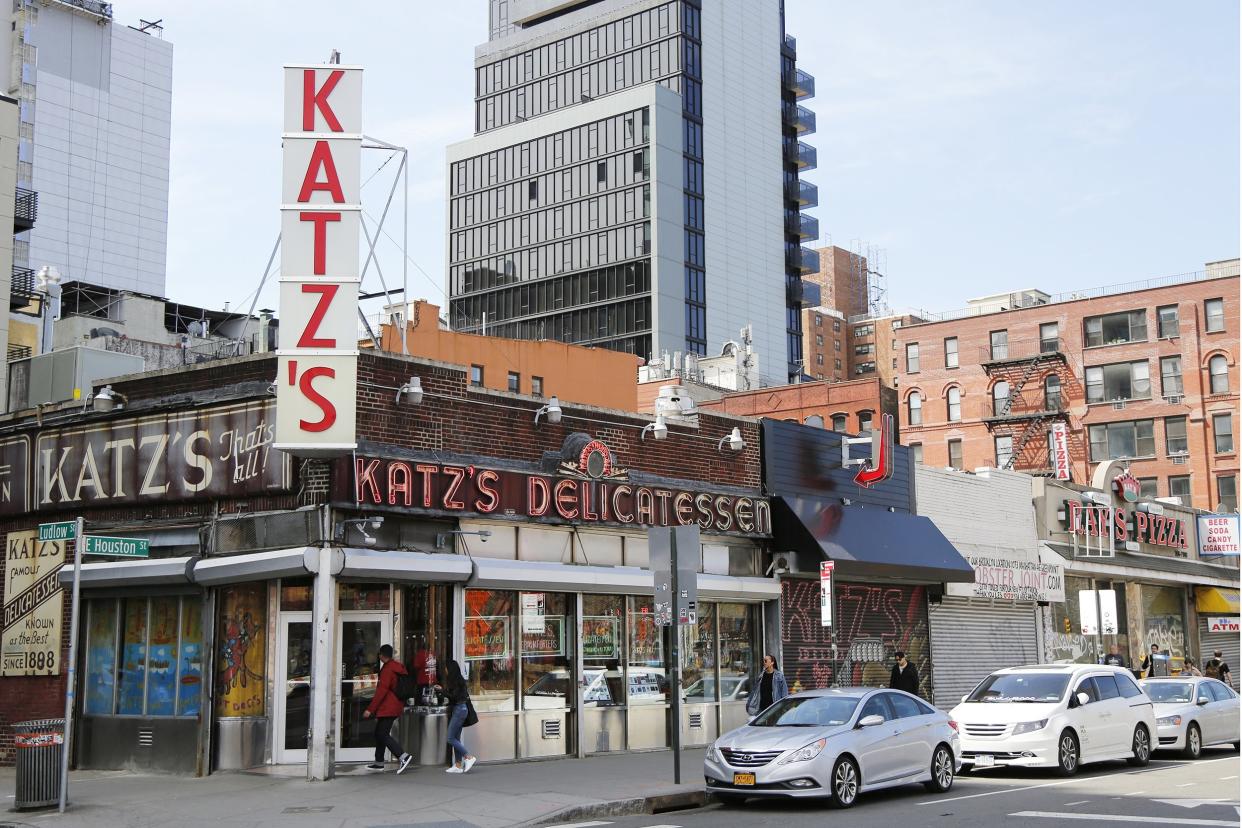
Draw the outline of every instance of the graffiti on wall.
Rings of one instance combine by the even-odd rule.
[[[231,585],[223,592],[217,637],[217,655],[216,678],[217,695],[216,715],[226,717],[265,715],[265,631],[267,598],[265,583]]]
[[[824,688],[833,685],[887,686],[896,650],[904,651],[920,673],[920,694],[930,699],[932,682],[926,599],[924,588],[919,586],[877,586],[843,583],[836,586],[835,658],[832,633],[821,625],[819,581],[790,579],[782,582],[782,629],[783,669],[792,691]]]

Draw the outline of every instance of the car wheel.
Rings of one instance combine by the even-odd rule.
[[[851,758],[845,756],[838,758],[833,767],[831,779],[832,802],[839,808],[848,808],[853,806],[857,798],[861,782],[857,766]]]
[[[1199,758],[1202,748],[1201,734],[1198,725],[1192,722],[1188,726],[1186,740],[1186,744],[1183,750],[1183,755],[1188,758],[1193,759]]]
[[[1073,776],[1078,772],[1080,756],[1079,749],[1079,743],[1073,731],[1067,730],[1060,735],[1058,742],[1058,772],[1063,776]]]
[[[1133,755],[1127,760],[1131,766],[1145,766],[1149,763],[1151,754],[1151,744],[1149,734],[1145,726],[1140,724],[1135,729],[1132,742],[1132,749]]]
[[[952,752],[943,744],[938,746],[934,752],[931,763],[931,779],[923,784],[928,791],[942,793],[949,791],[953,784],[955,772],[954,767],[954,758]]]

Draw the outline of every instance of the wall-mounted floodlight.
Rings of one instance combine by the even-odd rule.
[[[126,400],[125,396],[113,390],[110,385],[107,385],[97,393],[93,395],[93,407],[96,412],[109,412],[115,409],[123,408]]]
[[[400,404],[404,395],[407,402],[413,405],[420,405],[423,398],[423,391],[420,378],[416,376],[412,376],[407,383],[403,384],[398,390],[396,394],[396,403]]]
[[[541,416],[546,416],[547,422],[554,424],[559,424],[562,416],[562,412],[557,395],[550,398],[548,403],[537,410],[535,416],[535,422],[537,426]]]
[[[668,434],[668,429],[663,414],[656,416],[655,422],[644,426],[640,434],[640,440],[645,440],[649,431],[655,440],[663,440],[667,438]]]
[[[731,451],[738,452],[742,451],[746,447],[746,443],[742,436],[739,427],[734,427],[729,435],[727,435],[720,440],[718,444],[718,451],[722,451],[727,446]]]

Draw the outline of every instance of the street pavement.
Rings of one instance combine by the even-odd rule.
[[[744,805],[713,805],[692,810],[657,814],[556,823],[562,828],[688,828],[729,825],[798,828],[828,824],[853,828],[892,828],[896,826],[996,826],[1006,828],[1050,828],[1067,825],[1079,828],[1159,825],[1173,827],[1239,826],[1239,755],[1234,750],[1205,750],[1203,758],[1192,762],[1159,755],[1145,768],[1135,769],[1121,762],[1087,766],[1078,776],[1066,779],[1041,771],[998,769],[958,778],[950,791],[942,795],[930,794],[918,784],[861,795],[853,809],[839,811],[824,801],[750,800]]]

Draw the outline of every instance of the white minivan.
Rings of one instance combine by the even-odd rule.
[[[1084,664],[1055,664],[1008,668],[990,674],[950,712],[960,728],[963,772],[1000,765],[1057,768],[1062,775],[1074,775],[1082,764],[1123,759],[1140,766],[1149,762],[1157,727],[1152,702],[1125,668]]]

